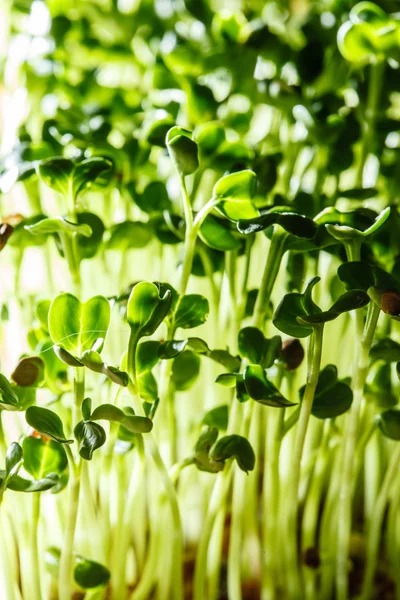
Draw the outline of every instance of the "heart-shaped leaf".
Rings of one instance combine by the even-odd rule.
[[[49,312],[49,330],[51,338],[55,344],[75,356],[79,356],[86,350],[91,349],[95,342],[100,339],[104,340],[108,329],[110,318],[110,305],[108,300],[103,296],[95,296],[91,298],[86,302],[82,304],[75,296],[69,293],[61,293],[52,301]]]

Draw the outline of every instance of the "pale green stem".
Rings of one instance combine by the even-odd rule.
[[[252,322],[254,327],[258,327],[259,329],[263,329],[264,319],[269,307],[269,303],[271,295],[280,267],[281,262],[284,252],[284,243],[287,236],[286,232],[282,232],[277,226],[274,226],[274,230],[271,241],[266,264],[264,270],[260,287],[257,297]]]
[[[31,558],[32,566],[31,570],[32,578],[32,589],[31,587],[32,600],[41,600],[42,596],[41,591],[40,562],[39,557],[38,536],[38,532],[40,517],[40,492],[36,492],[32,494],[32,520],[31,524],[32,528],[31,549]]]
[[[299,507],[298,501],[301,466],[306,436],[320,370],[323,334],[323,323],[315,327],[310,339],[307,356],[308,364],[307,383],[302,401],[295,442],[294,453],[288,480],[286,493],[288,501],[287,505],[286,524],[287,538],[285,543],[287,564],[288,597],[292,600],[302,600],[304,597],[297,559],[297,522]]]
[[[74,562],[74,543],[79,504],[81,474],[82,466],[82,460],[79,456],[78,462],[76,463],[69,445],[65,445],[69,464],[68,502],[67,519],[64,531],[64,541],[61,553],[59,575],[59,600],[71,600],[73,585],[72,581]],[[85,388],[84,377],[84,369],[77,368],[74,385],[75,391],[75,397],[73,415],[73,428],[77,424],[82,403],[84,399],[84,392]]]
[[[369,526],[366,567],[364,577],[361,600],[368,600],[375,597],[373,593],[374,591],[374,577],[376,569],[380,541],[382,533],[382,527],[390,489],[398,471],[400,459],[400,443],[393,452],[374,507]]]
[[[358,340],[355,357],[355,368],[353,380],[353,400],[346,424],[344,435],[343,466],[338,507],[338,516],[336,570],[336,580],[337,600],[348,600],[348,570],[349,552],[352,518],[352,497],[355,463],[354,458],[357,441],[359,417],[363,397],[363,393],[367,372],[369,353],[380,312],[380,308],[373,302],[369,303],[367,320],[360,340],[360,325],[357,326],[357,332]],[[362,313],[360,309],[356,313],[356,319],[360,314],[362,320]]]
[[[356,178],[356,185],[362,187],[363,183],[363,175],[365,164],[369,154],[373,150],[375,131],[375,126],[378,107],[381,93],[386,62],[385,60],[381,60],[370,65],[370,73],[367,103],[364,117],[361,147],[361,152],[359,165]]]

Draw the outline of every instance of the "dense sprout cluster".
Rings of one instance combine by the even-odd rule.
[[[398,598],[400,594],[400,412],[398,405],[400,366],[400,229],[397,174],[400,163],[400,19],[396,2],[221,0],[14,0],[0,9],[4,33],[2,52],[0,196],[1,327],[0,332],[0,584],[4,600],[224,600],[330,600]]]

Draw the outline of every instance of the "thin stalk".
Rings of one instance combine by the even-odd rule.
[[[246,236],[245,255],[245,262],[243,275],[242,282],[238,304],[237,317],[238,330],[242,321],[245,315],[246,306],[247,300],[247,292],[248,282],[250,271],[250,266],[251,252],[254,242],[255,238],[254,234],[250,234]]]
[[[305,504],[302,522],[302,536],[301,545],[303,553],[312,548],[315,548],[317,544],[316,536],[320,511],[320,506],[326,483],[326,479],[329,474],[328,467],[331,457],[331,451],[329,447],[332,437],[332,420],[328,420],[325,424],[325,429],[315,469]],[[306,566],[303,568],[305,584],[305,598],[312,600],[315,596],[316,590],[315,586],[316,580],[316,571]]]
[[[370,72],[366,110],[365,110],[362,135],[360,160],[356,178],[356,185],[362,187],[363,183],[363,175],[365,164],[369,154],[373,151],[375,132],[376,119],[383,82],[383,78],[386,64],[386,60],[381,60],[370,65]]]
[[[287,512],[286,516],[287,524],[287,538],[285,543],[288,574],[288,596],[292,599],[300,599],[304,598],[297,559],[297,522],[299,507],[298,501],[301,465],[306,436],[320,370],[323,335],[323,324],[315,327],[310,339],[307,355],[308,363],[308,369],[306,387],[302,401],[296,436],[292,463],[287,483]]]
[[[138,491],[143,482],[144,470],[144,458],[143,440],[139,441],[138,454],[136,458],[135,466],[131,475],[127,494],[124,499],[124,508],[121,520],[121,528],[117,546],[115,550],[115,558],[113,571],[115,571],[112,599],[117,600],[126,596],[126,561],[129,548],[129,544],[132,533],[132,515],[134,515],[134,509]]]
[[[267,600],[274,597],[276,592],[275,586],[279,578],[278,574],[279,564],[278,535],[279,521],[278,517],[280,497],[279,466],[280,450],[283,437],[283,428],[285,413],[285,409],[277,409],[267,415],[267,431],[264,458],[264,477],[262,497],[263,519],[263,526],[262,530],[264,551],[263,556],[262,583],[262,599]]]
[[[375,303],[371,301],[368,308],[367,320],[360,340],[360,326],[357,327],[358,342],[356,347],[353,396],[353,400],[346,424],[344,435],[344,456],[338,508],[338,532],[336,566],[336,587],[338,600],[348,600],[348,567],[350,535],[351,535],[353,486],[355,462],[354,458],[357,440],[359,417],[363,396],[363,392],[366,379],[369,353],[380,312],[380,308]],[[362,317],[362,313],[359,309],[356,314]]]
[[[74,558],[74,543],[79,504],[82,461],[80,457],[76,463],[69,445],[66,445],[66,449],[69,465],[70,474],[68,486],[68,503],[67,518],[64,533],[64,542],[61,554],[59,574],[59,600],[71,600],[73,586],[72,581]],[[78,368],[76,370],[74,386],[75,396],[73,415],[73,428],[79,420],[80,409],[84,398],[85,383],[84,382],[84,369]]]
[[[17,600],[16,589],[13,572],[10,555],[11,553],[11,546],[6,543],[6,531],[9,530],[8,524],[5,523],[7,516],[4,510],[4,506],[2,504],[2,496],[0,496],[0,521],[2,536],[2,540],[0,544],[0,554],[1,576],[1,580],[4,586],[2,589],[7,600]]]
[[[67,261],[70,274],[72,282],[72,286],[75,294],[79,296],[81,287],[79,263],[77,259],[74,246],[72,237],[69,234],[61,232],[60,235],[62,241],[64,252],[65,257]]]
[[[151,432],[146,434],[144,440],[145,446],[151,456],[163,484],[170,509],[173,524],[172,545],[172,565],[173,565],[171,586],[172,592],[171,600],[183,600],[183,537],[179,506],[175,489],[169,476],[168,471],[163,461],[153,435]],[[136,356],[137,340],[132,334],[129,341],[128,358],[128,372],[133,382],[132,396],[137,414],[145,415],[143,407],[137,392],[136,369]],[[166,573],[165,578],[171,574]]]
[[[362,591],[361,600],[368,600],[373,597],[374,583],[374,577],[376,569],[377,559],[382,530],[382,525],[388,500],[390,489],[397,473],[400,459],[400,444],[398,444],[393,452],[381,487],[374,508],[370,521],[367,550],[367,558]]]
[[[197,551],[196,564],[194,578],[194,583],[193,600],[203,600],[208,597],[206,590],[207,572],[207,561],[209,542],[215,521],[220,509],[221,503],[224,504],[226,500],[230,485],[232,473],[232,464],[225,466],[224,470],[217,475],[217,480],[215,485],[208,505],[208,509]]]
[[[284,243],[287,235],[275,225],[271,241],[266,264],[264,270],[260,287],[254,309],[253,320],[253,326],[263,329],[264,319],[269,307],[269,303],[272,291],[280,268],[280,264],[284,253]]]
[[[42,596],[41,591],[40,562],[39,557],[38,536],[38,532],[40,517],[40,492],[32,493],[32,519],[31,524],[32,528],[31,539],[31,576],[32,574],[31,588],[32,600],[41,600]]]

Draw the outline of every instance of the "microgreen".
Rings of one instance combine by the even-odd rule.
[[[0,258],[2,275],[0,301],[0,597],[5,600],[142,600],[303,599],[371,600],[385,596],[400,597],[399,448],[400,309],[399,108],[400,20],[394,2],[250,2],[180,1],[64,2],[12,1],[3,12],[0,181]]]

